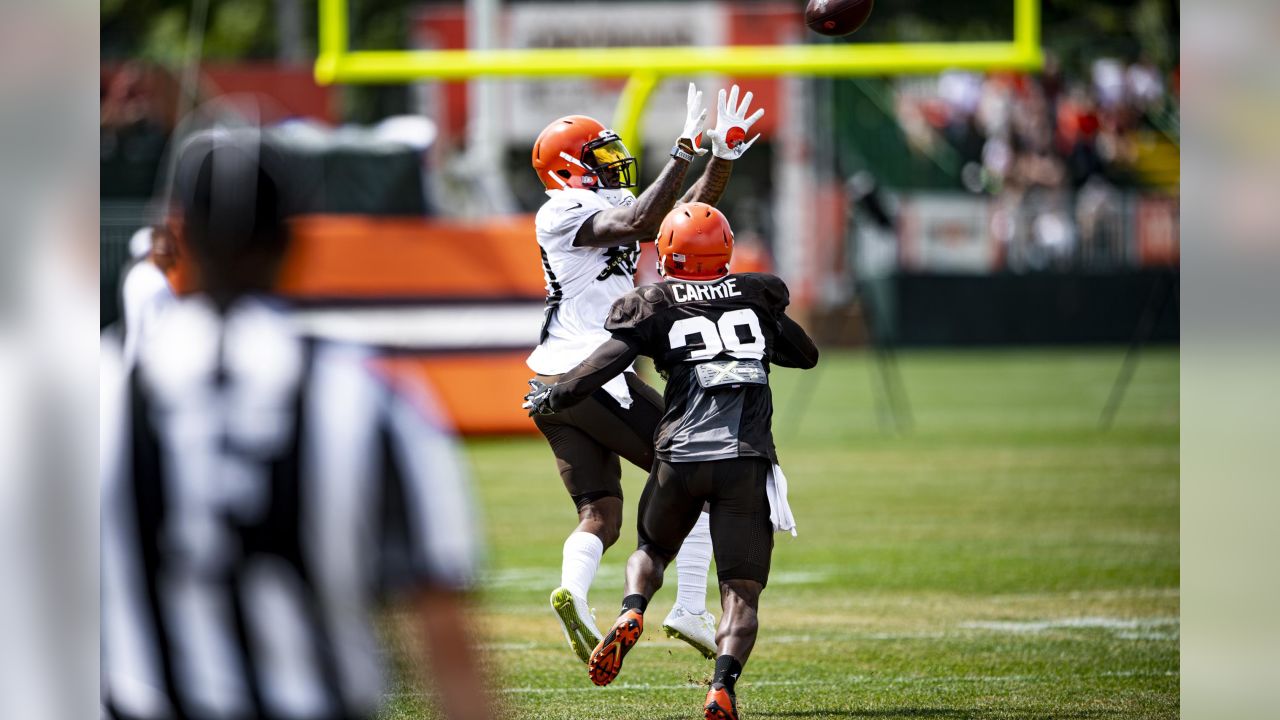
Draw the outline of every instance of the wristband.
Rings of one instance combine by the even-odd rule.
[[[694,158],[693,154],[682,149],[678,142],[672,147],[670,154],[671,158],[678,158],[690,163]]]

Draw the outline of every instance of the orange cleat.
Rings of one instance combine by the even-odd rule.
[[[714,684],[708,693],[704,709],[704,720],[739,720],[734,697],[722,686],[718,688]]]
[[[643,631],[643,615],[634,609],[628,609],[620,616],[592,653],[588,664],[590,677],[593,683],[599,686],[605,686],[611,683],[620,672],[623,660],[628,651],[637,643]]]

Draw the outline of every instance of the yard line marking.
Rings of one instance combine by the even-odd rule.
[[[792,686],[825,687],[842,686],[852,684],[944,684],[1028,682],[1057,682],[1065,680],[1108,678],[1148,678],[1179,677],[1180,671],[1123,670],[1081,675],[1023,674],[1009,675],[911,676],[892,676],[852,675],[839,680],[816,681],[812,680],[741,680],[738,687],[787,687]],[[702,689],[706,685],[690,683],[662,684],[644,683],[615,683],[603,688],[592,686],[553,687],[535,687],[529,686],[506,688],[499,690],[505,694],[532,694],[536,695],[564,693],[600,692]],[[421,696],[431,694],[418,691],[390,693],[387,696]]]
[[[905,640],[928,639],[943,639],[949,637],[960,637],[955,635],[949,636],[943,632],[919,632],[915,633],[907,632],[900,633],[882,632],[856,633],[839,633],[841,640]],[[800,644],[812,642],[829,642],[831,635],[817,636],[801,634],[797,635],[787,635],[767,636],[767,644]]]
[[[1153,618],[1126,620],[1111,618],[1093,618],[1088,617],[1057,620],[1029,621],[974,621],[962,623],[958,627],[967,630],[981,630],[1019,634],[1033,634],[1055,629],[1104,629],[1114,631],[1115,638],[1130,640],[1175,640],[1179,638],[1178,620],[1173,618]],[[882,640],[892,641],[909,640],[965,639],[969,636],[962,632],[948,631],[923,631],[919,632],[838,632],[840,639],[853,641]],[[801,644],[813,642],[826,642],[831,639],[831,635],[819,636],[808,634],[783,634],[766,637],[769,644]]]
[[[1030,635],[1056,629],[1100,629],[1113,630],[1115,639],[1128,640],[1178,640],[1179,633],[1176,621],[1121,621],[1103,618],[1079,618],[1062,621],[976,621],[963,623],[958,627],[968,631],[983,631]],[[859,641],[965,640],[973,636],[965,632],[948,631],[894,632],[838,632],[840,640]],[[530,649],[559,647],[560,643],[525,641],[488,642],[481,646],[489,651],[525,651]],[[829,642],[832,635],[817,636],[809,634],[781,634],[765,636],[768,644],[800,644]],[[659,637],[652,641],[660,645],[677,642]]]
[[[771,585],[797,585],[818,584],[826,582],[834,577],[834,573],[828,570],[817,568],[806,570],[798,570],[774,572],[770,574],[769,581]]]
[[[539,647],[551,647],[552,643],[540,643],[531,641],[515,642],[489,642],[480,644],[480,648],[487,651],[520,651],[532,649]]]
[[[992,595],[985,598],[988,602],[999,603],[1045,600],[1093,600],[1151,598],[1179,598],[1180,588],[1136,588],[1117,590],[1088,590],[1057,593],[1017,593]],[[559,579],[560,566],[527,566],[503,568],[483,574],[480,585],[486,588],[508,588],[534,590],[546,588],[550,590]],[[821,584],[838,578],[846,570],[840,566],[814,565],[771,573],[770,584],[793,585]],[[605,564],[600,567],[596,580],[606,584],[624,578],[624,567],[620,564]]]
[[[484,574],[481,578],[480,586],[484,588],[505,588],[528,590],[551,589],[559,579],[560,567],[518,567],[507,568]],[[821,584],[835,577],[834,570],[825,566],[800,570],[781,571],[772,573],[769,580],[771,585],[800,585]],[[617,584],[624,578],[625,568],[621,565],[613,566],[601,566],[596,575],[597,586],[604,585]]]
[[[1167,632],[1119,632],[1114,636],[1118,639],[1129,640],[1157,640],[1176,641],[1181,637],[1177,629]]]
[[[960,627],[968,629],[976,629],[1019,634],[1036,633],[1058,629],[1101,629],[1121,631],[1136,635],[1151,634],[1150,631],[1161,628],[1178,627],[1179,618],[1147,618],[1129,619],[1105,617],[1077,617],[1046,620],[1018,621],[974,621],[962,623]],[[1127,633],[1120,633],[1121,637]]]
[[[1176,598],[1180,596],[1180,588],[1171,587],[1169,588],[1135,588],[1115,590],[1080,590],[1061,593],[1019,593],[1002,595],[998,594],[990,596],[991,602],[1031,600],[1076,599],[1095,599],[1168,598]]]

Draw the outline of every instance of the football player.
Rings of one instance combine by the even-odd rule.
[[[552,386],[535,387],[524,404],[536,417],[570,410],[640,355],[650,356],[666,378],[665,409],[655,440],[656,459],[641,498],[638,514],[639,547],[628,561],[622,614],[591,655],[588,673],[596,685],[607,685],[618,675],[624,655],[640,638],[647,603],[661,586],[664,572],[707,502],[724,614],[717,634],[718,650],[715,675],[703,709],[707,720],[738,720],[734,687],[756,639],[758,601],[769,575],[773,531],[794,529],[771,432],[772,399],[768,381],[770,366],[813,368],[819,351],[803,329],[784,313],[790,299],[786,285],[775,276],[754,273],[728,274],[734,239],[726,218],[711,205],[692,203],[675,208],[666,218],[656,239],[663,282],[631,290],[613,305],[605,326],[612,337]]]
[[[638,197],[631,192],[637,185],[636,162],[617,135],[592,118],[576,115],[557,119],[539,134],[532,151],[532,163],[549,196],[535,220],[547,290],[546,308],[539,344],[526,361],[537,377],[531,383],[552,384],[610,336],[603,326],[613,301],[633,289],[639,242],[653,240],[664,216],[678,202],[717,203],[728,181],[732,165],[760,136],[745,142],[745,132],[765,113],[762,109],[746,117],[753,96],[748,91],[739,104],[737,85],[728,95],[720,90],[716,128],[707,131],[713,154],[699,180],[681,197],[685,174],[694,158],[708,151],[699,147],[706,115],[701,93],[690,83],[685,123],[658,178]],[[564,543],[561,584],[551,594],[551,603],[571,646],[585,664],[601,638],[586,600],[604,551],[618,540],[622,519],[621,457],[648,472],[653,464],[653,434],[664,409],[661,395],[638,378],[630,363],[625,363],[569,412],[534,419],[553,450],[563,483],[576,506],[579,523]],[[714,618],[705,608],[706,577],[711,557],[709,521],[695,514],[690,537],[677,561],[678,589],[676,603],[663,625],[667,634],[689,643],[709,659],[715,657]]]
[[[176,296],[170,279],[176,268],[178,260],[177,241],[167,229],[146,226],[136,232],[130,242],[130,252],[139,259],[125,273],[121,288],[121,297],[124,319],[124,359],[130,365],[137,358],[139,348],[165,311],[176,303]]]

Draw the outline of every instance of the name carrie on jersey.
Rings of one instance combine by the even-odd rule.
[[[736,287],[736,279],[731,277],[712,285],[689,284],[683,283],[672,283],[671,288],[673,297],[676,302],[689,302],[728,298],[741,296],[741,292]]]

